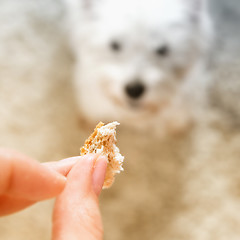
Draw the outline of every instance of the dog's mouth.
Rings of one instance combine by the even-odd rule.
[[[143,99],[143,101],[139,100],[128,100],[127,103],[128,107],[135,111],[150,112],[148,113],[155,114],[159,112],[166,107],[167,107],[168,103],[168,101],[162,101],[157,103],[155,102],[147,101]]]
[[[137,101],[130,101],[132,100],[128,101],[129,106],[134,109],[138,109],[141,108],[141,104]]]
[[[105,83],[100,84],[102,85],[103,94],[109,98],[117,108],[117,107],[121,109],[125,109],[143,114],[154,115],[166,108],[169,103],[168,99],[159,101],[157,100],[148,100],[146,96],[144,96],[141,98],[137,99],[133,99],[128,97],[123,94],[122,97],[120,94],[119,96],[113,93],[110,88],[109,84]]]

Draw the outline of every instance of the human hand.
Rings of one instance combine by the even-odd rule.
[[[35,203],[35,202],[51,198],[57,196],[64,188],[66,184],[66,178],[62,172],[66,171],[72,167],[73,163],[68,164],[68,166],[63,166],[60,161],[58,165],[58,173],[55,169],[51,169],[51,163],[48,165],[41,164],[34,160],[12,150],[0,149],[0,216],[10,214],[25,208]]]
[[[82,157],[75,157],[56,162],[52,162],[41,164],[23,155],[10,150],[0,149],[0,216],[10,214],[25,208],[33,204],[38,201],[54,197],[59,195],[56,201],[53,217],[53,240],[70,239],[94,239],[98,240],[102,238],[103,233],[100,213],[98,205],[98,197],[101,191],[105,176],[107,164],[105,157],[94,155],[90,155]]]

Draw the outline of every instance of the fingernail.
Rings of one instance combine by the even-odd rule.
[[[92,175],[93,179],[92,183],[93,185],[93,189],[96,195],[99,196],[101,192],[104,182],[106,173],[107,165],[107,161],[108,163],[107,157],[103,156],[99,156],[97,160],[96,161],[94,168],[93,177]]]
[[[72,157],[60,160],[60,161],[57,162],[61,163],[75,163],[82,158],[80,157],[82,156],[74,156],[76,157]]]

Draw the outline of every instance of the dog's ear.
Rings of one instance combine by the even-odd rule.
[[[94,8],[100,4],[101,4],[102,0],[80,0],[81,2],[81,7],[86,11],[90,11]]]
[[[87,10],[91,10],[92,9],[94,4],[95,4],[96,0],[81,0],[81,4],[83,9]]]
[[[187,2],[189,8],[190,16],[192,20],[198,22],[202,15],[206,13],[208,5],[207,7],[207,0],[185,0],[183,1]]]
[[[87,19],[91,21],[98,19],[98,10],[99,10],[102,3],[106,0],[77,0],[80,1],[80,10],[82,15],[85,20],[87,20]]]
[[[200,10],[201,12],[201,10],[206,3],[206,0],[189,0],[189,3],[193,5],[191,6],[195,9],[193,10]]]
[[[70,14],[77,13],[79,14],[79,11],[82,15],[83,14],[86,12],[90,12],[97,6],[95,5],[101,4],[102,0],[64,0],[64,2],[66,5],[68,11],[70,11]]]

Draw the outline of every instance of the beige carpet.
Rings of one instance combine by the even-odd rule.
[[[211,125],[201,121],[193,131],[177,138],[171,138],[160,141],[130,131],[121,127],[118,133],[119,145],[122,152],[126,156],[125,172],[118,176],[112,188],[103,192],[101,196],[101,206],[104,222],[106,240],[136,239],[169,240],[239,240],[240,232],[240,179],[239,175],[240,163],[240,136],[237,125],[227,124],[232,115],[222,111],[221,107],[217,103],[221,102],[223,89],[212,87],[212,94],[215,101],[214,110],[221,110],[221,114]],[[60,1],[44,0],[40,1],[26,0],[1,0],[0,19],[0,145],[16,149],[37,159],[42,162],[56,160],[76,155],[90,131],[83,131],[79,124],[71,83],[72,66],[73,60],[66,44],[62,29],[62,22],[64,14],[64,8]],[[9,240],[50,240],[52,200],[37,204],[21,213],[0,219],[0,239]],[[202,119],[208,119],[208,112]],[[217,80],[223,76],[221,73]]]

